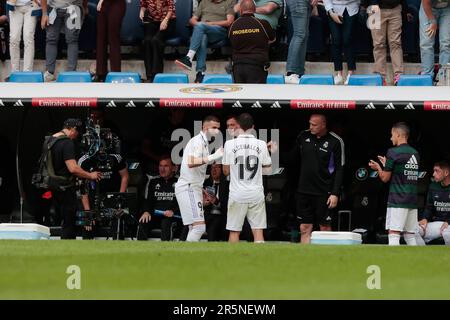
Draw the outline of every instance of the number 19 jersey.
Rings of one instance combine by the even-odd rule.
[[[230,166],[230,191],[229,198],[240,203],[257,203],[264,200],[264,193],[262,177],[262,166],[271,166],[271,160],[266,143],[249,134],[241,134],[236,138],[225,143],[222,164]]]

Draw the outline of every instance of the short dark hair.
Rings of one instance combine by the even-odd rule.
[[[236,119],[234,120],[238,121],[238,116],[234,114],[230,114],[232,115],[228,115],[226,118],[226,122],[227,121],[231,119]]]
[[[410,127],[404,122],[398,122],[393,125],[393,129],[399,130],[407,137],[411,136],[410,135]]]
[[[171,157],[170,154],[165,154],[159,157],[159,162],[163,161],[164,160],[169,160],[173,166],[174,164],[174,162],[173,162]]]
[[[76,131],[81,131],[83,125],[81,120],[77,118],[70,118],[65,120],[63,125],[63,129],[70,129],[74,128],[78,130]]]
[[[203,124],[207,122],[211,122],[212,121],[220,123],[220,119],[217,116],[213,115],[209,115],[205,117],[203,121]]]
[[[448,160],[441,160],[437,162],[436,162],[434,166],[436,166],[442,169],[450,171],[450,161]]]
[[[254,121],[252,116],[248,113],[244,113],[240,115],[238,119],[238,122],[242,130],[246,131],[252,128],[254,124]]]

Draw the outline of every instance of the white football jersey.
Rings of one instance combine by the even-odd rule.
[[[204,182],[207,168],[206,164],[197,167],[189,168],[188,163],[189,156],[193,156],[199,158],[206,157],[210,155],[208,147],[208,141],[204,133],[200,131],[200,133],[192,138],[188,143],[185,148],[183,153],[183,157],[180,170],[180,176],[176,184],[176,188],[181,188],[190,185],[194,187],[202,187]]]
[[[235,139],[229,140],[225,143],[222,164],[230,166],[230,189],[229,198],[237,202],[244,203],[255,203],[264,200],[264,193],[262,175],[262,166],[267,166],[271,165],[271,160],[266,143],[249,134],[241,134]]]

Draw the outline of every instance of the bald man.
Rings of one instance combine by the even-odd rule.
[[[312,114],[309,120],[309,129],[301,132],[296,141],[292,154],[293,158],[300,161],[300,175],[296,197],[297,217],[300,223],[301,243],[305,244],[310,243],[311,234],[315,223],[320,224],[320,231],[331,231],[332,214],[338,203],[339,195],[343,180],[343,168],[345,163],[344,142],[336,133],[327,130],[327,120],[324,115],[316,114]]]
[[[242,0],[240,3],[240,17],[231,26],[229,30],[229,37],[232,48],[232,70],[233,78],[235,83],[266,83],[268,73],[267,70],[270,65],[269,54],[269,44],[275,41],[275,32],[266,20],[259,20],[254,16],[256,8],[253,0]]]

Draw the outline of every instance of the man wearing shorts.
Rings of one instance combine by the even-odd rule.
[[[300,177],[296,197],[297,217],[300,223],[301,243],[306,244],[310,243],[311,234],[315,223],[319,224],[321,231],[331,231],[332,215],[332,211],[337,205],[341,187],[343,180],[343,167],[345,163],[344,144],[343,140],[335,133],[327,130],[327,120],[325,116],[320,114],[312,114],[309,120],[309,130],[304,131],[298,136],[291,156],[296,161],[300,160]]]
[[[386,228],[388,232],[389,245],[400,245],[400,234],[403,232],[404,239],[407,245],[417,245],[415,235],[417,227],[418,214],[417,205],[417,186],[419,171],[419,156],[418,151],[408,145],[408,141],[410,130],[407,124],[401,122],[394,124],[391,133],[391,140],[394,147],[388,150],[386,157],[378,156],[378,160],[384,168],[383,170],[379,163],[371,159],[369,165],[372,169],[377,171],[381,180],[386,183],[390,181],[390,185],[387,208],[386,223]]]
[[[256,138],[252,132],[254,128],[253,118],[249,113],[244,113],[239,116],[238,121],[241,131],[237,138],[227,141],[224,146],[223,171],[226,176],[230,175],[230,188],[226,229],[230,231],[229,238],[229,242],[237,242],[246,217],[251,227],[255,243],[264,243],[263,231],[267,226],[264,191],[262,178],[263,170],[271,172],[271,160],[267,146],[265,142]]]
[[[223,154],[222,147],[213,154],[209,153],[209,142],[211,138],[217,136],[220,132],[220,120],[214,116],[207,116],[204,120],[202,126],[202,131],[190,140],[184,149],[180,172],[180,176],[175,186],[175,192],[180,211],[182,218],[183,224],[189,226],[189,230],[186,241],[191,242],[196,242],[200,240],[206,229],[203,208],[203,185],[206,173],[207,165],[221,158]]]

